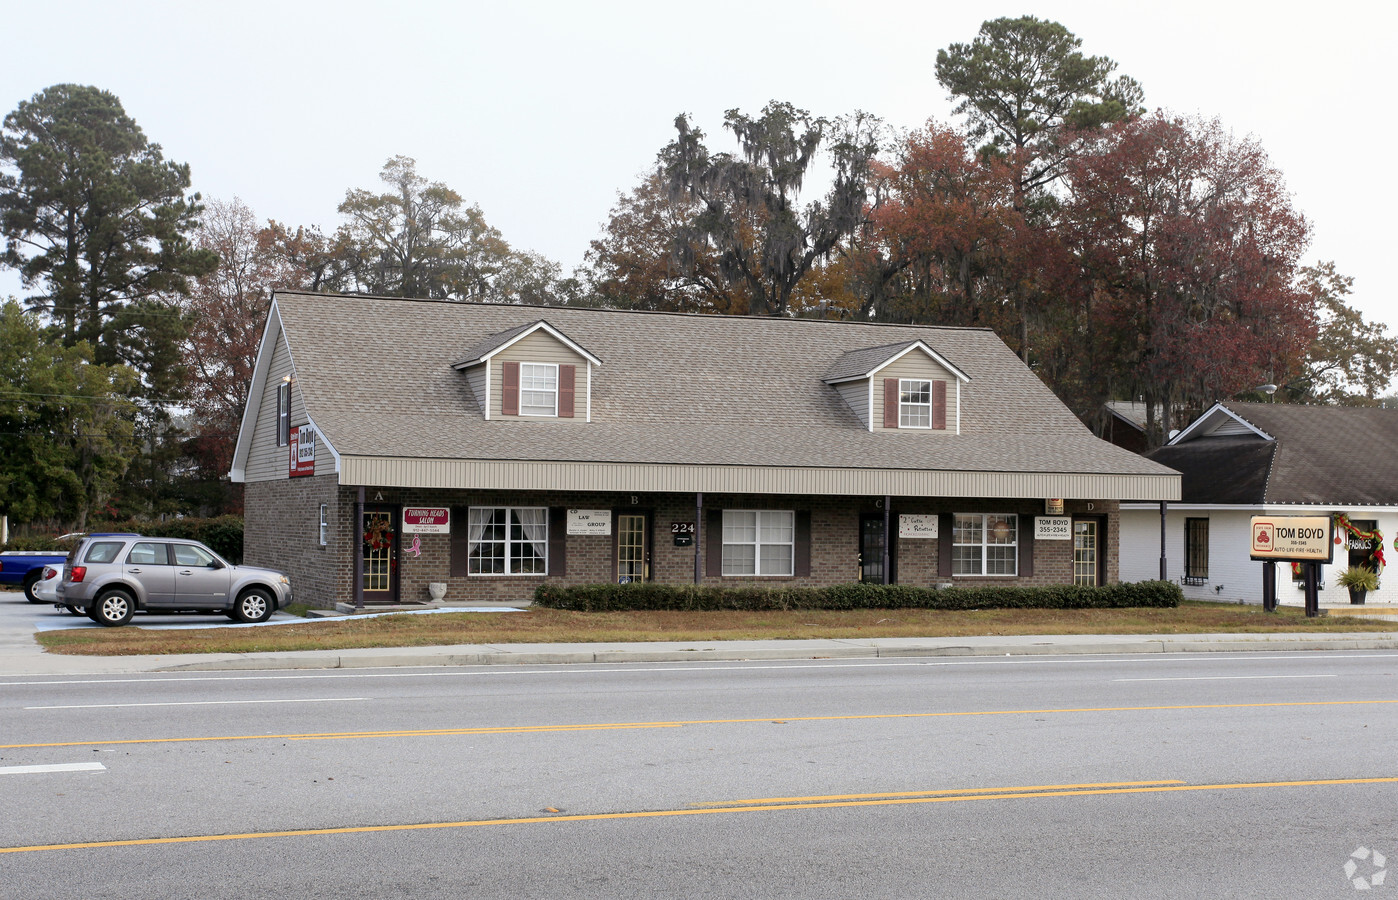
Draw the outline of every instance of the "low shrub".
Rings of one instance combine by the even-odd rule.
[[[562,585],[542,584],[535,589],[534,602],[543,607],[580,611],[649,610],[731,610],[888,609],[911,608],[958,610],[998,608],[1075,609],[1145,607],[1168,608],[1178,606],[1183,597],[1179,585],[1161,580],[1091,587],[1063,585],[1027,587],[1001,586],[934,588],[905,585],[844,584],[824,587],[800,587],[741,585],[676,585],[653,583]]]

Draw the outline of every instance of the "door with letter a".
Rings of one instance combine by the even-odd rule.
[[[365,603],[395,603],[399,601],[398,580],[398,523],[400,519],[400,508],[395,506],[365,506],[361,526],[363,596]]]

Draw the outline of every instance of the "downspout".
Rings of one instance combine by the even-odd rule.
[[[694,582],[697,586],[702,580],[703,563],[701,549],[703,545],[702,537],[703,529],[703,492],[696,492],[696,513],[694,543]]]

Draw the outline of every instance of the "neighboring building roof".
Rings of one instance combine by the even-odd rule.
[[[1128,401],[1108,401],[1105,405],[1107,410],[1118,419],[1144,433],[1147,422],[1147,406],[1144,402]]]
[[[1314,506],[1398,506],[1398,409],[1231,402],[1216,404],[1166,446],[1149,455],[1152,459],[1183,473],[1182,500],[1187,503],[1291,504]]]
[[[755,483],[755,469],[784,469],[785,484],[817,483],[817,471],[839,469],[863,494],[914,493],[938,473],[1026,473],[1073,476],[1082,496],[1128,499],[1172,499],[1179,495],[1177,474],[1095,437],[989,329],[889,325],[805,319],[709,316],[566,307],[539,307],[279,292],[274,299],[267,335],[285,334],[307,413],[341,459],[359,458],[360,468],[342,470],[342,483],[390,483],[388,463],[433,462],[432,473],[464,471],[457,461],[592,466],[722,467],[735,490]],[[484,418],[465,374],[452,368],[486,354],[541,321],[610,363],[591,379],[592,422]],[[853,355],[873,347],[890,356],[920,342],[941,359],[954,359],[967,380],[961,385],[960,435],[869,431],[825,378]],[[1005,496],[1037,496],[1051,481],[1003,478]],[[539,487],[569,483],[556,467],[540,473]],[[251,432],[245,424],[234,465],[237,478]],[[255,417],[260,376],[256,374],[247,416]],[[850,470],[882,470],[881,477],[852,475]],[[946,491],[964,490],[945,477]]]

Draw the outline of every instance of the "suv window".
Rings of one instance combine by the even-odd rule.
[[[182,566],[209,567],[214,561],[214,557],[209,553],[198,546],[181,544],[170,545],[170,550],[174,558],[174,564]]]
[[[86,554],[85,561],[89,563],[112,563],[124,545],[122,542],[96,542],[91,545]]]
[[[126,564],[167,565],[167,548],[165,544],[146,542],[140,542],[134,544],[126,560]]]

